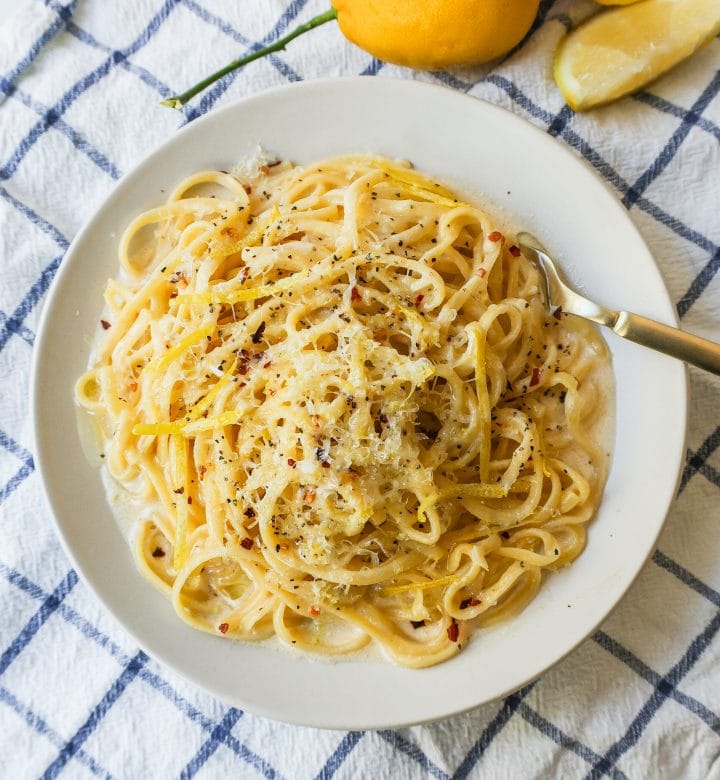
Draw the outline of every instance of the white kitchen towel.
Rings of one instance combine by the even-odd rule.
[[[43,297],[71,239],[121,175],[185,123],[218,105],[287,81],[345,74],[405,77],[441,83],[502,106],[542,128],[591,164],[623,202],[657,259],[685,328],[720,341],[720,41],[716,40],[647,91],[587,115],[576,115],[565,106],[550,76],[554,48],[568,27],[598,8],[589,0],[542,0],[539,19],[525,43],[501,63],[472,72],[422,74],[382,64],[345,41],[333,22],[294,42],[286,51],[255,63],[215,85],[182,114],[160,106],[159,101],[235,57],[327,9],[327,0],[17,0],[18,13],[0,21],[0,596],[0,778],[69,777],[160,778],[183,777],[387,778],[444,777],[540,778],[545,777],[720,778],[720,381],[691,368],[690,431],[682,481],[660,544],[627,597],[596,634],[535,683],[500,701],[439,723],[396,731],[340,733],[288,726],[230,708],[146,657],[87,592],[59,547],[32,460],[27,377]]]

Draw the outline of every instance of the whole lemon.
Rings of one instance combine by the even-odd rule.
[[[490,61],[506,53],[523,39],[538,12],[539,0],[333,0],[342,33],[355,44],[381,60],[417,69],[436,70],[454,66],[468,66]]]

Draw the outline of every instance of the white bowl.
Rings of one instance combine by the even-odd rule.
[[[355,78],[305,82],[271,90],[214,112],[184,128],[123,179],[71,245],[48,295],[35,349],[32,385],[36,460],[61,539],[80,576],[147,653],[225,701],[264,716],[310,726],[351,729],[391,727],[445,717],[501,697],[540,675],[586,638],[621,599],[652,550],[673,497],[684,450],[687,396],[685,369],[680,363],[609,335],[617,384],[616,439],[612,467],[600,511],[591,526],[587,549],[571,567],[546,579],[537,598],[515,619],[495,629],[480,631],[461,655],[431,669],[410,670],[375,662],[326,663],[213,637],[189,628],[176,617],[169,602],[141,578],[105,499],[99,473],[85,459],[78,434],[72,383],[87,366],[90,340],[97,328],[105,282],[116,272],[116,240],[131,217],[165,199],[163,192],[189,173],[208,167],[227,168],[261,145],[274,154],[304,163],[340,153],[369,152],[404,158],[480,201],[507,212],[517,224],[540,237],[578,283],[600,301],[676,324],[674,311],[651,255],[623,208],[586,165],[542,131],[501,109],[447,89],[409,81]]]

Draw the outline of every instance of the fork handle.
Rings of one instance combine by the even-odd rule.
[[[621,311],[612,327],[613,331],[620,336],[694,365],[720,376],[720,345],[716,343],[639,315]]]

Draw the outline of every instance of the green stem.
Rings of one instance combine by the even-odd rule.
[[[284,37],[269,45],[241,58],[234,60],[227,65],[204,79],[186,91],[161,102],[162,105],[178,109],[182,108],[189,100],[213,83],[229,73],[251,62],[274,52],[282,51],[290,41],[311,30],[337,18],[337,12],[334,7],[313,18],[296,28]]]

